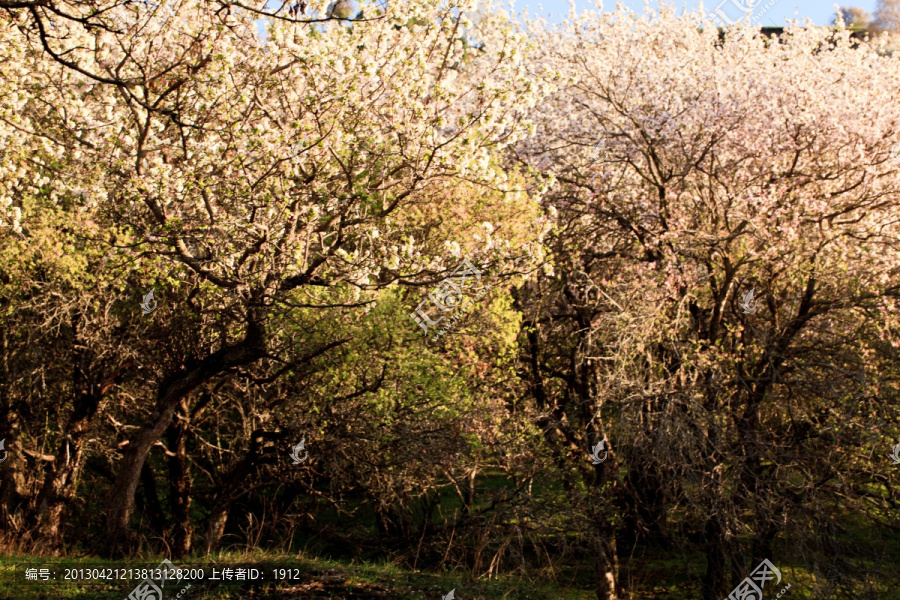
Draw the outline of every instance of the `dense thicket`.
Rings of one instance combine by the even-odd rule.
[[[763,559],[800,566],[812,577],[797,583],[819,598],[881,598],[897,580],[898,472],[888,455],[900,439],[898,388],[900,261],[900,64],[888,53],[839,29],[793,28],[776,40],[739,26],[723,36],[702,15],[585,13],[559,26],[513,20],[494,6],[426,0],[363,6],[347,20],[314,4],[261,8],[228,1],[177,0],[171,3],[0,1],[0,434],[9,458],[0,464],[0,532],[7,551],[84,552],[123,557],[145,549],[198,557],[233,544],[295,549],[314,537],[325,554],[395,557],[413,566],[463,565],[477,574],[547,575],[568,561],[590,561],[598,599],[626,598],[635,575],[624,576],[619,563],[638,548],[702,557],[704,600],[720,600]],[[303,439],[308,458],[296,465],[289,453]]]

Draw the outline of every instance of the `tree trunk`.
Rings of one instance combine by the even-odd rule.
[[[768,515],[764,515],[765,520],[760,519],[758,522],[758,527],[754,536],[751,550],[752,554],[753,564],[756,565],[764,559],[770,559],[773,557],[772,544],[779,531],[779,529]]]
[[[724,527],[718,515],[714,515],[707,520],[704,531],[704,539],[706,546],[707,569],[702,582],[702,600],[724,600],[730,591],[729,584],[730,579],[727,566],[728,558]]]
[[[611,518],[612,507],[616,506],[620,488],[617,484],[618,462],[612,448],[608,447],[606,461],[594,466],[595,476],[593,488],[595,494],[603,493],[610,501],[597,502],[592,508],[596,539],[595,548],[595,565],[597,580],[596,592],[598,600],[619,600],[620,588],[618,574],[619,569],[615,526]],[[598,439],[605,439],[597,433]]]
[[[20,508],[25,499],[26,488],[24,475],[25,469],[25,460],[18,446],[18,440],[20,428],[19,416],[15,410],[7,409],[1,414],[3,418],[0,422],[0,439],[5,439],[5,450],[0,453],[0,459],[4,460],[0,468],[0,531],[16,532],[20,530],[24,516]]]
[[[669,548],[665,495],[662,480],[657,465],[648,459],[644,464],[635,465],[632,461],[628,461],[628,468],[625,478],[625,490],[623,506],[625,515],[625,530],[633,541],[642,536],[647,543],[659,545],[665,548]]]
[[[134,510],[135,494],[146,457],[151,447],[164,431],[172,417],[174,405],[164,409],[151,423],[140,430],[133,440],[128,444],[120,461],[116,481],[111,491],[109,504],[107,525],[108,530],[106,554],[110,557],[130,554],[134,549],[134,541],[130,528],[130,520]]]
[[[189,554],[191,549],[193,532],[190,520],[191,484],[186,446],[186,441],[190,424],[190,412],[186,402],[182,401],[175,421],[167,432],[167,436],[170,452],[174,454],[169,459],[170,503],[173,519],[173,532],[172,550],[173,558],[182,558]]]
[[[247,454],[239,461],[219,480],[218,491],[213,502],[213,507],[208,518],[205,545],[207,554],[216,550],[222,538],[233,501],[243,493],[238,491],[246,483],[248,478],[260,461],[263,447],[267,442],[284,440],[287,432],[268,432],[257,430],[252,433]]]
[[[206,553],[207,555],[217,550],[224,534],[229,512],[230,504],[227,506],[216,506],[213,510],[208,520],[207,530],[205,539]]]
[[[472,467],[467,474],[467,482],[464,491],[464,505],[462,511],[462,515],[469,515],[475,503],[476,482],[478,467]]]
[[[134,542],[130,527],[130,522],[134,509],[135,494],[143,464],[152,445],[160,438],[172,421],[176,408],[184,398],[202,384],[234,367],[250,364],[265,355],[262,327],[249,323],[245,338],[237,344],[222,348],[200,361],[179,370],[162,381],[157,393],[157,412],[151,421],[144,425],[125,448],[115,483],[111,491],[108,507],[108,532],[105,553],[109,558],[129,554],[133,551]]]
[[[143,489],[145,502],[144,510],[150,522],[151,528],[161,537],[165,538],[167,526],[165,518],[157,489],[155,475],[150,462],[148,461],[144,463],[141,473],[141,485]]]
[[[73,351],[72,380],[74,396],[73,410],[62,432],[63,436],[53,462],[47,471],[43,485],[36,502],[38,513],[37,518],[40,534],[44,541],[54,548],[61,546],[60,532],[66,507],[74,497],[84,462],[84,441],[93,422],[101,407],[103,399],[119,380],[121,376],[134,362],[129,360],[103,381],[98,382],[91,376],[90,359],[85,350],[80,349],[77,318],[73,318]]]
[[[0,471],[0,531],[16,532],[20,528],[21,522],[20,506],[25,492],[25,461],[17,443],[21,426],[20,417],[9,396],[9,347],[6,329],[0,327],[0,380],[0,440],[5,440],[5,449],[0,452],[0,457],[3,461]]]
[[[597,581],[597,588],[596,592],[598,600],[618,600],[619,596],[617,591],[618,573],[618,567],[617,550],[614,532],[610,531],[606,534],[610,537],[601,538],[595,546],[596,557],[595,562]]]

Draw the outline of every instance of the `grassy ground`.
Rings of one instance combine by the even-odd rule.
[[[391,563],[311,558],[307,554],[225,553],[200,561],[176,561],[176,567],[202,566],[209,572],[211,568],[263,563],[270,565],[266,581],[225,585],[196,583],[180,595],[184,583],[168,582],[163,600],[323,600],[439,600],[455,588],[455,600],[596,600],[591,585],[590,557],[568,562],[555,571],[556,582],[544,581],[538,583],[506,575],[495,579],[475,579],[463,572],[434,573],[402,569]],[[698,600],[705,561],[700,553],[682,555],[679,551],[621,549],[620,577],[627,590],[626,600]],[[85,568],[111,566],[98,558],[46,558],[19,556],[0,557],[0,600],[126,600],[139,581],[121,581],[95,585],[49,582],[24,582],[22,575],[26,567],[55,569],[60,576],[65,566]],[[808,571],[788,560],[793,550],[785,545],[776,551],[783,576],[781,586],[792,585],[781,600],[816,600],[815,581]],[[900,600],[900,588],[887,584],[888,578],[869,581],[875,587],[867,592],[847,590],[842,597],[872,600]],[[900,564],[900,552],[874,562],[861,560],[858,568],[874,575]],[[291,580],[272,581],[271,567],[277,564],[295,569]],[[157,565],[162,558],[154,557],[141,560],[144,567]],[[765,600],[774,598],[780,589],[767,590]],[[857,537],[869,539],[873,532],[857,532]]]

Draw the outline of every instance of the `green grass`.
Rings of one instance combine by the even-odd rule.
[[[196,584],[178,600],[311,600],[328,598],[332,600],[438,600],[454,588],[457,600],[595,600],[591,556],[582,556],[555,566],[556,582],[506,575],[491,579],[472,577],[468,571],[458,570],[438,572],[407,569],[382,559],[363,556],[329,559],[313,556],[308,553],[236,552],[223,552],[207,558],[173,561],[177,567],[202,566],[206,567],[255,563],[290,565],[298,570],[299,577],[292,581],[248,583],[214,586]],[[628,591],[626,600],[698,600],[705,563],[702,552],[640,547],[619,549],[621,581]],[[102,559],[92,557],[72,558],[48,558],[29,556],[0,556],[0,600],[125,600],[138,581],[123,581],[94,585],[17,582],[13,577],[15,569],[53,565],[108,566]],[[874,531],[850,518],[844,521],[845,543],[853,541],[863,548],[869,541],[888,552],[875,559],[870,553],[855,553],[847,557],[858,570],[881,579],[869,580],[872,589],[868,596],[861,587],[845,592],[851,597],[884,600],[900,600],[900,589],[889,584],[890,577],[884,575],[900,562],[900,541],[889,531]],[[801,566],[801,559],[788,539],[776,544],[773,558],[783,574],[783,585],[792,584],[783,600],[816,600],[816,582],[810,572]],[[181,587],[170,582],[163,600],[174,600]],[[157,565],[163,557],[140,558],[143,565]]]

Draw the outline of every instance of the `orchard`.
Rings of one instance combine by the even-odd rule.
[[[229,589],[192,583],[184,598],[525,598],[722,600],[895,598],[900,572],[900,68],[891,32],[797,23],[773,34],[744,21],[724,28],[705,12],[583,10],[555,24],[488,1],[426,0],[289,4],[222,0],[0,0],[0,597],[39,598],[45,590],[19,576],[26,564],[289,562],[304,584]],[[134,580],[76,595],[76,588],[54,597],[125,598]]]

